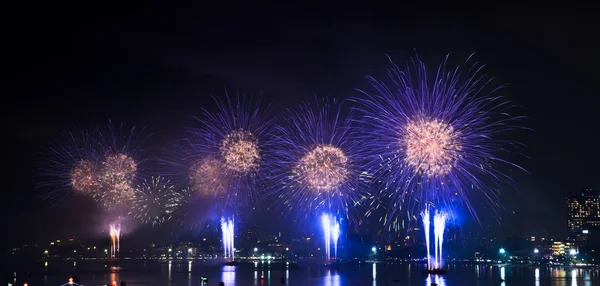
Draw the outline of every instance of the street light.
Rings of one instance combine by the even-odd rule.
[[[258,250],[258,248],[254,248],[254,252],[257,252]]]
[[[372,247],[372,252],[375,253],[376,253],[377,250],[376,247]]]
[[[506,252],[504,248],[500,248],[499,253],[501,254],[505,254]]]
[[[570,253],[569,251],[570,255],[572,255],[573,256],[577,254],[576,250],[574,249],[570,249]]]
[[[538,254],[539,253],[539,249],[535,248],[534,251],[535,254]]]

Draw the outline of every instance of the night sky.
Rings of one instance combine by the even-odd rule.
[[[516,175],[520,190],[506,190],[502,198],[502,226],[485,221],[478,229],[489,235],[566,236],[566,194],[586,188],[598,188],[598,117],[600,81],[597,33],[599,27],[592,9],[569,7],[567,2],[555,7],[523,4],[512,8],[501,2],[447,7],[428,5],[422,7],[366,2],[353,6],[338,4],[292,4],[284,2],[274,6],[195,1],[177,5],[163,1],[122,1],[117,4],[104,2],[93,5],[64,1],[41,3],[22,1],[7,11],[11,16],[10,25],[5,25],[4,77],[2,87],[4,119],[2,218],[13,243],[33,238],[54,239],[58,236],[79,235],[97,219],[89,211],[90,203],[75,201],[53,208],[36,198],[43,190],[36,189],[38,161],[49,141],[68,128],[85,128],[113,121],[127,121],[152,134],[148,148],[159,150],[182,136],[183,128],[194,124],[193,116],[213,105],[209,95],[223,96],[225,88],[255,93],[264,92],[265,98],[280,108],[294,107],[299,102],[318,96],[345,98],[359,95],[355,88],[369,89],[365,74],[381,75],[389,65],[386,53],[399,65],[417,53],[430,66],[435,66],[449,53],[452,63],[461,63],[473,52],[478,61],[487,65],[486,73],[509,85],[502,93],[523,107],[523,114],[530,118],[524,124],[534,131],[518,133],[516,139],[528,145],[522,150],[529,158],[517,157],[517,162],[532,173]]]

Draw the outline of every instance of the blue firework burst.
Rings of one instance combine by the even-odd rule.
[[[381,184],[381,196],[392,198],[385,220],[386,225],[398,227],[400,213],[407,213],[409,220],[415,213],[414,206],[428,204],[443,205],[464,204],[475,215],[474,209],[470,201],[471,195],[481,195],[489,202],[496,203],[496,191],[502,182],[511,182],[511,178],[498,169],[498,165],[506,165],[522,169],[505,158],[508,153],[513,152],[519,144],[501,138],[502,134],[520,127],[519,123],[524,117],[511,114],[516,106],[500,96],[494,95],[499,87],[492,87],[492,79],[482,74],[482,65],[466,63],[467,69],[447,69],[447,57],[434,74],[429,74],[424,63],[417,58],[407,64],[405,71],[395,65],[387,70],[388,80],[384,81],[368,77],[374,92],[362,91],[363,96],[355,99],[357,109],[361,114],[362,134],[366,143],[364,147],[370,151],[369,162],[366,166],[369,173],[374,174]],[[382,200],[374,200],[373,208],[377,208]]]
[[[364,189],[359,186],[361,171],[359,165],[360,156],[357,152],[358,142],[353,133],[352,122],[353,116],[342,117],[342,105],[335,101],[329,102],[325,99],[315,101],[316,105],[302,104],[297,111],[290,110],[288,116],[284,117],[283,125],[277,126],[276,146],[277,186],[276,193],[280,201],[288,210],[302,216],[311,216],[320,215],[323,211],[335,213],[342,216],[352,216],[357,207],[364,197]]]

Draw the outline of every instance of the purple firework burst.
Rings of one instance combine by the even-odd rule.
[[[288,116],[284,118],[285,125],[277,126],[276,147],[276,162],[278,172],[276,193],[287,211],[295,211],[298,215],[311,216],[317,215],[323,212],[330,212],[345,216],[351,216],[356,208],[364,198],[364,188],[359,187],[361,173],[358,165],[360,156],[357,152],[357,142],[353,133],[355,129],[351,128],[353,116],[342,117],[342,105],[333,100],[332,105],[324,98],[315,105],[304,104],[296,111],[290,110]]]
[[[405,71],[395,65],[387,71],[388,83],[368,76],[375,92],[361,91],[365,96],[354,100],[358,103],[357,109],[362,115],[361,120],[366,147],[371,153],[367,170],[376,176],[382,185],[381,196],[393,198],[384,221],[387,226],[398,228],[401,210],[407,212],[409,219],[418,211],[411,208],[418,202],[421,206],[430,203],[437,205],[465,204],[473,215],[475,211],[469,200],[470,194],[480,194],[490,202],[495,202],[497,198],[496,190],[502,182],[512,182],[509,176],[496,168],[499,163],[523,169],[498,155],[505,155],[519,147],[517,143],[499,138],[502,133],[520,128],[518,124],[524,117],[510,114],[516,106],[501,97],[492,95],[500,87],[490,88],[492,80],[481,73],[482,66],[477,64],[471,65],[464,72],[461,68],[447,69],[445,59],[431,78],[423,61],[416,58],[407,64]],[[375,200],[371,208],[377,208],[381,200]]]
[[[247,203],[256,198],[259,183],[264,171],[268,170],[267,166],[269,147],[269,131],[273,118],[261,108],[261,96],[254,101],[242,94],[238,94],[233,98],[226,94],[225,101],[214,98],[218,111],[213,112],[203,109],[202,115],[196,118],[199,123],[199,127],[187,129],[188,137],[181,149],[186,157],[181,159],[187,163],[188,173],[187,178],[192,189],[200,194],[203,199],[215,199],[225,205]]]

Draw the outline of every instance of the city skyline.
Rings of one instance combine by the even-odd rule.
[[[126,121],[143,128],[152,135],[148,149],[158,155],[161,146],[180,138],[182,129],[200,109],[214,106],[207,96],[221,94],[224,89],[254,92],[264,90],[266,98],[283,108],[292,108],[316,95],[346,99],[356,95],[354,88],[365,88],[364,75],[380,73],[385,66],[385,53],[403,63],[416,50],[423,60],[433,65],[449,53],[459,61],[474,51],[477,59],[488,66],[487,72],[509,85],[502,93],[522,107],[529,118],[524,124],[533,132],[515,132],[514,139],[528,146],[523,151],[530,159],[518,158],[519,163],[532,175],[512,173],[519,190],[506,189],[500,199],[503,206],[498,215],[481,209],[481,225],[466,216],[462,218],[470,229],[492,234],[501,233],[526,235],[527,231],[557,236],[566,233],[564,199],[570,192],[585,188],[597,188],[597,178],[592,169],[599,156],[593,142],[581,134],[594,129],[595,90],[593,60],[578,60],[592,55],[575,53],[581,42],[569,46],[561,33],[549,33],[550,45],[526,39],[526,32],[520,32],[519,22],[535,25],[535,21],[517,17],[517,23],[510,24],[501,19],[501,30],[493,32],[497,23],[491,20],[481,28],[468,25],[449,34],[438,32],[435,39],[416,39],[417,35],[431,31],[427,26],[412,32],[374,34],[367,31],[379,27],[371,22],[364,28],[334,28],[319,35],[310,35],[314,28],[284,23],[294,37],[276,42],[261,43],[260,35],[286,35],[283,31],[267,30],[257,24],[249,29],[256,38],[234,31],[226,38],[197,25],[188,31],[179,30],[177,26],[166,26],[167,31],[176,31],[165,44],[136,31],[154,31],[149,28],[128,24],[120,31],[126,40],[115,40],[108,27],[95,23],[87,23],[99,31],[97,39],[79,31],[73,35],[59,29],[56,47],[45,46],[34,56],[15,68],[15,77],[10,84],[14,106],[7,115],[17,123],[9,125],[9,178],[8,191],[3,193],[3,211],[7,227],[16,233],[9,239],[19,241],[38,235],[55,236],[59,233],[80,231],[93,236],[108,223],[95,212],[91,203],[77,196],[67,205],[51,207],[39,200],[40,190],[35,188],[37,162],[44,145],[57,134],[71,127],[80,129],[105,122],[107,118]],[[222,46],[206,47],[201,40],[188,44],[184,39],[195,34],[204,35],[213,42],[223,42]],[[260,222],[279,213],[263,205],[257,214],[247,219]],[[80,50],[88,44],[104,51],[88,54]],[[167,18],[184,11],[171,6],[165,13]],[[455,37],[462,40],[448,44],[443,37]],[[347,35],[355,33],[366,36],[363,41]],[[217,25],[217,30],[230,32],[230,27]],[[33,27],[27,25],[23,30],[36,33]],[[397,22],[394,29],[401,31],[402,22]],[[150,45],[147,54],[137,53]],[[137,15],[142,22],[150,20],[141,15]],[[276,224],[287,225],[284,217]],[[238,37],[243,39],[244,45],[237,45]],[[370,221],[370,227],[376,228],[378,223]],[[339,17],[349,23],[352,17]],[[467,37],[474,32],[478,39]],[[62,27],[59,22],[50,27]]]

